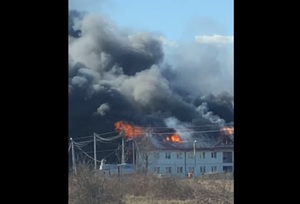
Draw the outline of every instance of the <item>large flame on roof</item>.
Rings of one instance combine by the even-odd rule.
[[[121,121],[119,121],[115,123],[115,130],[118,131],[124,131],[125,136],[128,136],[126,137],[132,138],[140,136],[144,134],[144,132],[142,128],[135,126],[132,125],[128,123]]]
[[[224,134],[229,135],[227,134],[232,135],[234,134],[234,127],[225,127],[221,129],[221,132]]]
[[[180,136],[176,133],[170,136],[167,136],[166,139],[166,141],[170,142],[179,143],[181,142],[181,140]]]

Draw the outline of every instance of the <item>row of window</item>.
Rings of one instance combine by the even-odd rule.
[[[165,173],[167,174],[171,174],[172,172],[172,168],[170,167],[165,167]],[[164,173],[159,170],[161,170],[160,167],[154,167],[154,172],[159,173],[157,174],[162,173]],[[200,173],[205,173],[206,171],[206,167],[204,166],[200,166]],[[177,167],[177,169],[176,173],[183,173],[183,167]],[[216,172],[217,170],[217,166],[211,166],[211,172]],[[188,172],[194,172],[194,167],[188,167]]]
[[[171,159],[171,152],[165,152],[165,159]],[[183,152],[177,152],[177,159],[183,159]],[[188,159],[194,159],[194,153],[192,152],[188,152]],[[154,157],[155,159],[159,159],[160,157],[160,155],[157,151],[155,154],[154,152]],[[217,158],[217,153],[215,152],[211,152],[211,158]],[[200,158],[206,159],[205,158],[205,154],[206,156],[205,152],[200,152]]]

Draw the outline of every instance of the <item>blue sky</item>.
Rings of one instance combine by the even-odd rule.
[[[199,35],[214,35],[233,36],[233,0],[69,0],[69,8],[88,11],[89,13],[100,14],[107,16],[120,27],[125,27],[132,28],[138,31],[146,31],[155,32],[160,34],[169,40],[173,41],[194,40],[194,36]]]

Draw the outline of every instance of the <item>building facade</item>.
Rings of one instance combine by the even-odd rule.
[[[138,148],[136,162],[136,167],[138,171],[153,174],[151,173],[167,176],[171,176],[183,178],[187,177],[191,172],[193,177],[198,177],[204,174],[225,172],[230,173],[234,173],[234,152],[233,143],[234,145],[233,135],[204,134],[194,136],[190,141],[188,141],[181,143],[174,143],[163,140],[158,140],[159,137],[148,137],[148,141],[147,148]]]
[[[229,149],[216,149],[212,150],[196,150],[194,155],[194,151],[174,150],[150,150],[143,154],[145,155],[140,154],[139,156],[137,165],[144,166],[142,163],[148,162],[147,169],[143,168],[144,172],[145,170],[149,173],[161,174],[162,175],[180,177],[187,177],[189,172],[191,172],[193,176],[198,177],[204,174],[210,173],[229,172],[233,172],[234,168],[234,151]]]

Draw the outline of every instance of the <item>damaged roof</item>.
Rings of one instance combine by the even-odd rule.
[[[234,136],[229,134],[222,134],[218,131],[213,132],[197,133],[189,133],[189,136],[184,137],[179,134],[181,138],[181,142],[174,142],[166,140],[167,135],[165,134],[155,133],[149,134],[140,141],[139,142],[139,146],[146,150],[193,150],[194,146],[194,141],[196,141],[195,144],[196,150],[212,149],[219,148],[233,148],[234,140]]]

